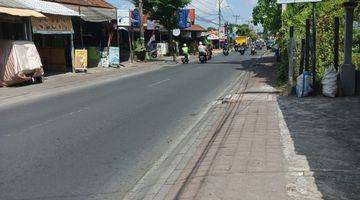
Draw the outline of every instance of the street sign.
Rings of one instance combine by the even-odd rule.
[[[278,2],[276,3],[280,4],[284,4],[299,3],[305,3],[316,2],[320,2],[323,0],[278,0]]]

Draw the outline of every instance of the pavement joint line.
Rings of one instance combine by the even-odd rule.
[[[197,172],[200,165],[199,164],[204,161],[202,161],[204,157],[200,156],[195,164],[194,168],[192,170],[188,175],[186,179],[183,183],[179,190],[177,192],[175,198],[176,199],[180,198],[182,193],[185,189],[186,188],[190,177],[192,180],[192,178],[196,172]],[[246,80],[247,80],[247,84],[246,82],[245,86],[241,87],[242,83],[243,82],[240,83],[239,88],[241,88],[237,90],[241,90],[243,87],[245,91],[248,86],[248,82],[250,79],[250,77],[251,73],[247,72],[248,76]],[[240,105],[241,100],[240,99],[241,97],[242,99],[243,95],[239,95],[239,99],[235,105],[234,108],[239,107]],[[264,55],[264,54],[259,57],[258,58],[250,67],[257,65],[259,61]],[[208,145],[204,150],[202,154],[203,155],[205,152],[205,156],[207,154],[209,147],[208,149]],[[237,113],[231,109],[229,112],[228,116],[229,116],[233,113]],[[211,147],[214,142],[213,143],[211,138],[208,144]],[[227,122],[227,116],[223,124],[225,126]],[[218,134],[215,133],[212,137],[212,138],[215,137],[216,138]],[[200,185],[201,185],[205,182],[204,181],[205,180],[200,181]],[[238,92],[234,94],[241,94],[241,92]],[[209,172],[209,168],[208,167],[207,173]],[[230,103],[230,105],[232,104],[234,103]],[[220,127],[221,129],[223,128],[221,127]],[[213,140],[214,141],[215,141],[215,139]]]
[[[125,194],[124,200],[129,200],[135,198],[137,192],[141,191],[143,189],[142,185],[145,184],[146,180],[150,178],[152,173],[154,173],[168,157],[184,139],[188,136],[191,131],[198,129],[203,130],[205,127],[207,119],[211,116],[207,116],[210,112],[210,111],[215,109],[214,107],[218,106],[217,100],[211,103],[206,110],[204,114],[188,131],[185,131],[185,136],[184,134],[179,137],[168,150],[144,175],[126,195]],[[195,151],[191,154],[195,153],[198,147],[203,140],[203,138],[198,139],[198,137],[194,137],[197,145],[193,147],[194,143],[188,143],[184,146],[191,146],[187,152],[192,150]],[[233,87],[235,87],[239,84],[237,80],[232,85],[231,83],[221,96],[223,96],[231,91]],[[158,188],[157,189],[157,196],[161,189],[165,184],[163,183],[155,183],[154,187]],[[186,164],[192,157],[192,155],[188,156],[184,154],[183,158],[186,158]],[[145,195],[144,199],[151,197],[155,194],[151,192]],[[238,79],[242,80],[241,79],[246,73],[242,72],[238,78]],[[208,131],[206,131],[202,133],[207,136]],[[166,175],[169,179],[171,173]],[[196,131],[200,136],[201,131]],[[156,181],[164,180],[161,178]],[[199,126],[204,127],[204,128],[200,128]],[[177,168],[173,169],[176,170]]]
[[[202,152],[199,157],[196,158],[196,162],[193,166],[185,179],[186,180],[182,183],[180,188],[176,193],[175,199],[179,199],[181,196],[183,192],[188,186],[190,180],[195,176],[206,156],[209,152],[212,146],[214,145],[217,138],[221,132],[221,130],[227,126],[228,126],[228,124],[227,120],[230,119],[231,121],[231,116],[233,115],[234,111],[239,105],[241,103],[229,103],[226,105],[228,105],[225,109],[224,115],[220,116],[219,122],[216,126],[215,130],[210,132],[211,133],[210,138],[206,143],[206,144],[201,151]],[[250,77],[250,73],[245,71],[242,75],[246,77],[239,80],[241,81],[235,83],[234,85],[231,89],[232,93],[235,87],[238,89],[236,90],[242,90],[244,87],[244,82],[245,84],[245,89],[247,85]],[[209,172],[210,167],[207,167],[206,174],[210,173]],[[200,180],[200,185],[204,184],[204,180]],[[213,162],[213,159],[210,161]]]

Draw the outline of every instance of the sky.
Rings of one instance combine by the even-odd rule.
[[[258,0],[222,0],[221,9],[223,13],[222,22],[223,23],[226,21],[230,23],[235,23],[236,19],[235,19],[234,15],[239,15],[237,23],[249,23],[252,19],[252,9],[256,4]],[[214,27],[218,26],[214,23],[218,23],[218,14],[217,16],[218,7],[217,0],[193,0],[189,6],[191,8],[195,8],[197,17],[196,23],[201,25],[205,27],[209,27],[210,26]],[[129,2],[129,0],[105,0],[113,5],[121,9],[134,7]]]

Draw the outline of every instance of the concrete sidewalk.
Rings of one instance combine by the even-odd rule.
[[[203,138],[197,150],[187,164],[177,166],[176,170],[181,172],[178,178],[170,177],[156,195],[151,199],[199,199],[208,200],[239,199],[250,200],[254,199],[277,200],[294,199],[298,200],[327,199],[359,199],[360,193],[360,111],[360,101],[357,97],[332,99],[320,97],[301,99],[294,97],[280,97],[277,90],[273,86],[275,73],[271,57],[264,57],[257,66],[246,69],[251,75],[246,87],[242,91],[235,103],[235,107],[217,133],[215,127]]]

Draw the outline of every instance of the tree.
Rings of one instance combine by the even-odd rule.
[[[178,28],[178,20],[176,16],[176,11],[181,8],[183,8],[188,5],[191,1],[192,0],[142,0],[143,4],[143,9],[144,13],[149,15],[151,19],[159,21],[168,31],[170,48],[173,54],[174,60],[175,62],[175,55],[173,51],[174,44],[173,44],[171,31],[174,29]],[[135,5],[139,5],[139,0],[132,0],[132,1]]]
[[[255,25],[261,24],[262,25],[264,29],[264,33],[270,33],[275,34],[281,27],[281,8],[279,4],[277,4],[277,0],[258,0],[257,4],[254,8],[252,14],[254,26]]]
[[[169,33],[174,29],[178,28],[178,20],[176,16],[176,11],[179,9],[183,8],[188,5],[191,1],[192,0],[142,0],[143,2],[143,7],[144,13],[149,15],[151,19],[156,20],[158,20],[169,32]],[[139,5],[139,0],[132,0],[132,1],[135,5]]]

